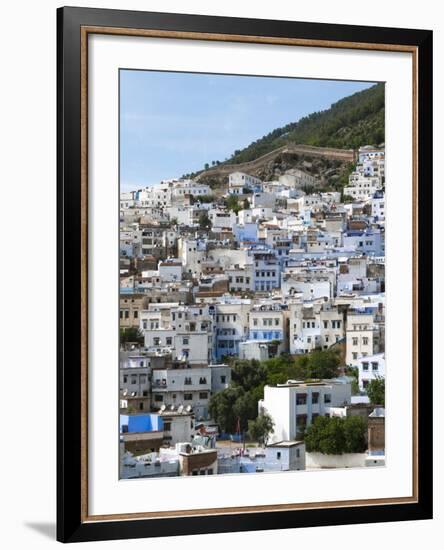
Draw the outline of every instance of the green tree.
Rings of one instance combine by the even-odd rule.
[[[357,395],[360,393],[359,386],[359,370],[357,367],[349,366],[346,369],[346,375],[353,378],[351,390],[352,390],[352,395]]]
[[[211,416],[219,425],[222,431],[229,433],[235,433],[239,410],[234,409],[237,400],[244,395],[244,391],[241,387],[231,386],[215,394],[210,398],[209,407],[209,412]]]
[[[246,431],[248,427],[248,421],[256,418],[258,414],[258,404],[253,393],[251,392],[244,392],[237,398],[234,404],[233,409],[233,413],[236,419],[239,419],[240,428],[242,432]]]
[[[134,343],[143,344],[144,340],[144,336],[138,327],[130,327],[126,328],[120,328],[120,344],[130,343]]]
[[[274,427],[274,422],[271,416],[266,413],[262,413],[254,420],[248,420],[248,434],[251,439],[259,442],[263,445],[267,445],[268,438]]]
[[[332,349],[326,350],[315,350],[305,356],[307,361],[307,373],[308,378],[333,378],[339,375],[340,356],[338,350]]]
[[[206,171],[207,170],[211,167],[210,166],[209,163],[205,163],[204,167]]]
[[[366,388],[367,394],[369,398],[371,404],[375,405],[379,405],[385,408],[385,379],[381,376],[370,381]]]
[[[319,416],[315,420],[307,429],[304,438],[307,452],[319,452],[325,454],[359,453],[364,452],[366,447],[365,440],[365,423],[363,419],[359,417],[348,417],[344,418]]]
[[[345,418],[343,425],[344,429],[345,443],[345,452],[352,453],[360,453],[365,451],[367,446],[366,443],[365,433],[366,429],[366,424],[363,418],[359,416],[351,416]]]
[[[244,360],[236,359],[232,365],[231,375],[233,384],[240,386],[246,391],[248,391],[265,382],[267,373],[266,368],[262,363],[256,360]]]
[[[231,210],[237,214],[242,208],[242,206],[239,202],[238,197],[234,195],[230,195],[225,201],[225,206],[230,210]]]
[[[207,212],[202,212],[199,217],[199,225],[200,229],[204,229],[208,230],[211,229],[212,226],[210,218],[208,216]]]

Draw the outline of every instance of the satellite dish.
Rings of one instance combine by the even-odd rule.
[[[181,413],[182,413],[184,409],[183,405],[180,405],[178,408],[178,412]]]
[[[162,413],[164,410],[165,412],[166,407],[165,403],[164,405],[163,403],[160,409]]]
[[[125,396],[126,397],[128,393],[128,391],[126,388],[123,392],[123,396]]]
[[[170,408],[171,411],[174,411],[175,410],[175,406],[173,405],[171,405]]]
[[[186,411],[188,412],[191,412],[192,408],[191,405],[189,405],[186,407]]]

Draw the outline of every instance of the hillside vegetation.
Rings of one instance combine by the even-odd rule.
[[[356,149],[363,145],[377,145],[384,142],[385,129],[384,124],[385,109],[384,84],[381,83],[342,99],[332,105],[329,109],[311,114],[297,121],[276,129],[241,150],[237,150],[226,162],[230,164],[236,164],[250,161],[275,149],[288,144],[301,144],[325,147]]]

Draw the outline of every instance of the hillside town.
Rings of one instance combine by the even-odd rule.
[[[375,389],[383,387],[385,370],[385,148],[365,146],[358,149],[345,186],[340,190],[326,190],[310,172],[310,160],[305,160],[304,169],[289,169],[268,182],[245,172],[232,171],[218,188],[196,178],[171,180],[120,194],[120,478],[269,472],[385,465],[385,400]],[[314,428],[327,432],[332,422],[344,432],[344,444],[320,443]]]

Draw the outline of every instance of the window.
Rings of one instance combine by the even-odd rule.
[[[207,474],[209,475],[213,475],[213,469],[211,468],[207,470]]]
[[[147,376],[145,374],[141,374],[140,377],[140,383],[141,385],[145,385],[147,381]]]
[[[355,352],[352,353],[352,358],[353,360],[357,360],[357,358],[358,354]]]
[[[369,341],[369,338],[367,337],[363,337],[363,345],[368,345]]]
[[[328,327],[328,321],[323,321],[324,329],[327,329]]]
[[[159,394],[158,394],[154,396],[154,400],[157,402],[162,402],[163,400],[163,396]]]
[[[281,458],[281,452],[277,452],[276,456],[277,460],[280,460]]]
[[[192,380],[191,377],[186,377],[184,381],[185,386],[186,385],[190,385],[192,384]]]
[[[172,345],[172,337],[166,337],[166,343],[167,347],[168,345]]]
[[[187,401],[192,401],[193,397],[192,393],[184,393],[184,400]]]
[[[171,422],[164,422],[164,431],[171,431]]]
[[[352,344],[353,346],[357,346],[358,344],[358,339],[357,337],[353,337],[352,340]]]
[[[372,371],[377,371],[378,369],[378,362],[372,362]]]
[[[299,431],[300,431],[304,430],[307,422],[307,415],[305,414],[301,414],[303,415],[297,415],[296,419],[296,423],[298,430]]]
[[[307,394],[305,393],[300,393],[296,395],[296,405],[306,405],[307,401]]]
[[[137,375],[132,375],[131,378],[131,383],[132,385],[137,384]]]
[[[208,399],[208,393],[206,392],[200,392],[199,395],[199,399],[205,400]]]
[[[189,343],[189,338],[187,337],[183,337],[183,342],[182,340],[183,345],[188,345]]]
[[[331,394],[324,394],[324,403],[331,403]]]
[[[207,384],[207,382],[206,377],[200,377],[199,382],[199,384]]]
[[[159,337],[155,337],[153,340],[153,345],[155,346],[159,346],[160,344],[160,339]]]
[[[223,374],[220,378],[220,382],[223,384],[227,383],[226,382],[226,376],[224,375]]]
[[[296,449],[296,453],[295,454],[298,459],[300,456],[300,449]]]
[[[138,318],[138,310],[134,310],[133,315],[135,320],[136,319]]]
[[[363,362],[362,365],[363,371],[368,371],[369,367],[369,363],[367,362]]]
[[[129,310],[125,310],[124,315],[125,313],[125,319],[129,319]]]
[[[319,392],[313,392],[312,395],[312,404],[318,404],[319,402]]]

